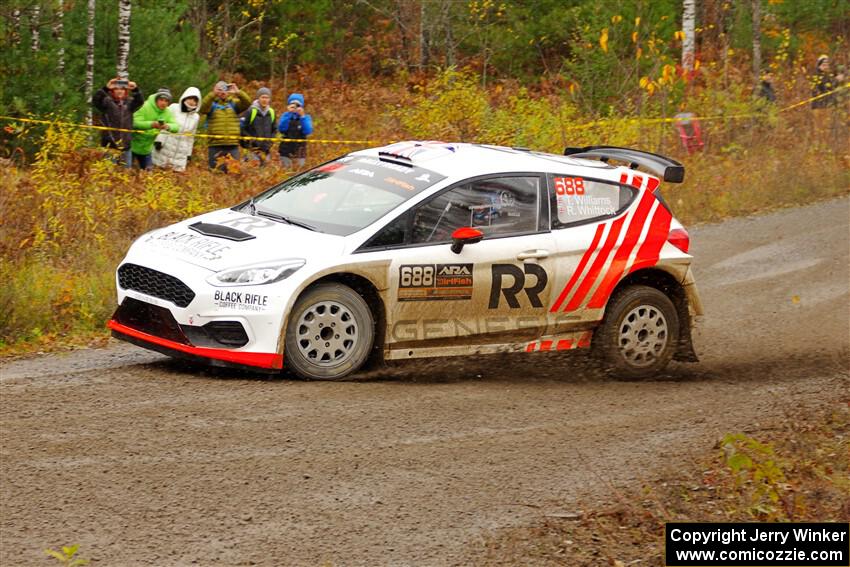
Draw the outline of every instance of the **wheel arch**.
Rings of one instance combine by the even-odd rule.
[[[293,306],[303,294],[318,285],[326,283],[337,283],[351,288],[363,298],[373,315],[375,326],[375,335],[373,340],[372,351],[362,369],[369,369],[381,364],[383,360],[383,353],[386,330],[386,310],[385,305],[377,286],[369,279],[362,275],[349,272],[334,272],[322,276],[312,281],[301,289],[293,300]],[[288,313],[281,336],[285,336],[285,330],[289,322]]]
[[[643,285],[654,288],[668,296],[675,306],[680,325],[680,332],[677,347],[673,359],[684,362],[697,362],[698,358],[694,349],[692,335],[692,321],[687,290],[683,284],[671,273],[657,267],[640,269],[628,275],[619,282],[612,292],[611,298],[621,290],[633,285]]]

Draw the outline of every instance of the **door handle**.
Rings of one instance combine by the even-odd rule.
[[[537,249],[535,250],[529,250],[522,252],[517,255],[517,260],[537,259],[541,259],[545,258],[549,256],[549,251],[542,249]]]

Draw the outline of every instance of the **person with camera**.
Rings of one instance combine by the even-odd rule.
[[[93,107],[100,112],[103,126],[115,128],[115,130],[109,129],[101,131],[101,146],[120,151],[120,157],[115,163],[121,163],[127,167],[132,167],[132,156],[130,147],[133,124],[133,115],[145,102],[141,91],[134,82],[117,77],[109,80],[106,85],[94,93],[92,100]]]
[[[149,169],[152,164],[152,153],[155,139],[159,133],[166,131],[173,133],[178,132],[179,127],[168,107],[172,99],[170,89],[162,88],[155,93],[150,95],[144,105],[133,115],[133,128],[142,132],[133,132],[131,146],[133,157],[141,169]]]
[[[285,168],[291,168],[294,162],[300,168],[304,166],[306,158],[306,142],[299,140],[304,140],[313,132],[312,117],[304,111],[304,96],[299,93],[294,93],[289,96],[287,103],[287,111],[281,117],[277,130],[282,134],[284,139],[279,146],[279,152],[281,163]]]
[[[211,92],[204,97],[199,112],[207,117],[208,134],[215,137],[209,138],[208,157],[209,169],[217,169],[227,172],[227,159],[239,160],[240,115],[251,105],[251,98],[238,88],[237,84],[218,81]]]

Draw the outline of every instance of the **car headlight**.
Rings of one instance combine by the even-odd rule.
[[[234,286],[257,285],[272,283],[285,279],[306,264],[306,260],[302,259],[288,259],[284,260],[260,263],[223,270],[207,278],[207,282],[214,286]]]

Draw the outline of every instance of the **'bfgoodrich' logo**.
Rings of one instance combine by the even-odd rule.
[[[513,309],[521,307],[517,295],[522,291],[524,291],[532,307],[541,308],[543,304],[539,297],[548,283],[548,275],[542,267],[536,264],[525,263],[522,270],[517,266],[510,264],[492,264],[492,280],[488,308],[493,309],[498,308],[503,295],[508,306]],[[526,275],[534,276],[535,282],[526,288]],[[509,285],[505,285],[505,276],[510,276],[513,282]]]

